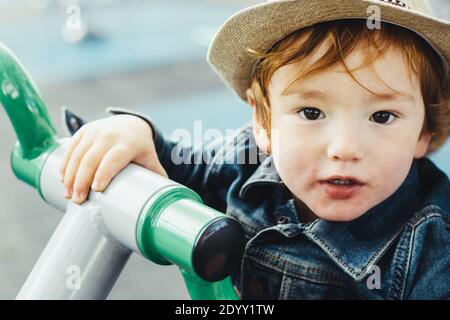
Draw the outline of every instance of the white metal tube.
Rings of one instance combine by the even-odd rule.
[[[131,163],[118,174],[111,182],[105,191],[101,193],[91,191],[86,203],[101,207],[102,209],[102,218],[105,228],[105,232],[131,250],[140,253],[136,238],[136,228],[140,214],[150,198],[160,190],[167,187],[179,184],[141,167],[135,164]],[[59,169],[65,149],[67,145],[65,139],[61,139],[61,145],[47,159],[41,174],[41,191],[46,201],[51,205],[64,211],[68,200],[64,198],[63,184],[59,181]]]
[[[68,209],[19,293],[16,299],[105,299],[120,274],[132,252],[113,239],[108,239],[102,231],[99,209],[88,204],[80,206],[69,202]]]

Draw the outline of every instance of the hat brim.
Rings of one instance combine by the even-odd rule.
[[[448,68],[450,61],[450,22],[395,5],[375,0],[299,0],[295,1],[288,0],[284,1],[267,2],[244,9],[227,20],[219,30],[208,49],[207,60],[227,85],[233,89],[242,99],[246,101],[246,91],[250,85],[250,77],[256,59],[247,52],[247,48],[261,51],[265,51],[275,43],[296,30],[322,22],[343,19],[369,19],[373,13],[367,8],[372,5],[378,6],[381,10],[381,21],[401,26],[417,33],[430,43],[442,58],[445,63],[444,68]],[[450,86],[450,81],[448,74],[446,83]]]

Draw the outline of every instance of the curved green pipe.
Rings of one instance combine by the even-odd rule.
[[[204,229],[214,221],[230,217],[204,205],[202,199],[192,190],[183,186],[170,186],[156,193],[143,209],[136,229],[137,242],[142,255],[148,259],[160,265],[169,265],[173,263],[178,266],[183,276],[189,294],[193,300],[238,300],[239,298],[233,286],[230,276],[218,281],[212,282],[204,280],[197,274],[193,265],[193,259],[194,249],[199,237]]]
[[[46,107],[32,79],[26,70],[11,51],[0,42],[0,101],[4,108],[12,124],[14,130],[18,139],[11,156],[11,166],[16,176],[21,180],[36,188],[42,196],[40,189],[40,173],[43,165],[48,155],[57,145],[58,136],[55,128],[50,118]]]
[[[229,276],[224,279],[220,281],[214,282],[209,282],[204,280],[199,277],[194,273],[190,272],[180,269],[188,291],[190,296],[194,300],[240,300],[240,298],[237,294],[232,283],[231,277]]]
[[[32,79],[26,70],[10,50],[0,43],[0,102],[6,111],[18,139],[11,156],[11,165],[16,177],[37,189],[45,201],[40,189],[40,173],[47,157],[58,145],[58,135],[40,95]],[[182,248],[175,248],[169,240],[168,253],[172,252],[172,256],[182,256],[178,263],[190,294],[193,299],[238,299],[229,277],[221,281],[215,282],[206,282],[194,273],[190,264],[190,256],[179,252],[187,248],[195,241],[195,237]],[[146,242],[139,243],[144,246],[147,258],[161,264],[171,264],[157,260],[157,248],[145,247]],[[201,199],[191,191],[182,193],[179,199],[195,199],[201,203]],[[164,239],[170,238],[170,232],[156,228],[155,230],[165,235]],[[183,268],[187,266],[188,272]],[[187,254],[191,252],[186,249]]]

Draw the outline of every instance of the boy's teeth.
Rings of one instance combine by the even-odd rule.
[[[355,183],[351,180],[344,180],[335,179],[328,181],[333,184],[340,185],[351,185]]]

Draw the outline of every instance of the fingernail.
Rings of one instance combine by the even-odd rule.
[[[64,178],[64,176],[61,172],[60,174],[60,178],[59,176],[60,182],[63,182]]]
[[[95,190],[99,191],[99,192],[103,190],[105,187],[103,182],[101,181],[96,181],[94,186]]]
[[[97,190],[99,190],[99,183],[96,181],[94,181],[92,185],[92,189]]]
[[[70,193],[68,187],[65,187],[64,190],[64,195],[67,199],[68,198],[70,197]]]
[[[80,194],[76,191],[73,196],[72,199],[72,201],[79,201],[80,199]]]

